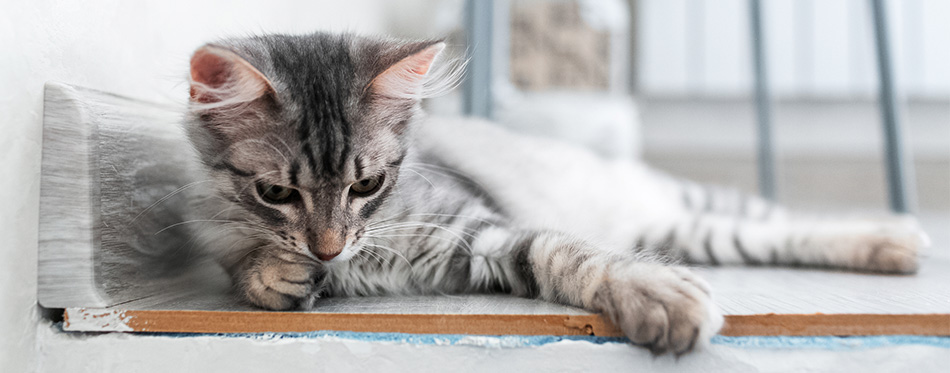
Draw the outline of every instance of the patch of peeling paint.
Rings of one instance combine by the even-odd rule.
[[[128,332],[135,331],[128,324],[134,317],[130,315],[126,315],[126,311],[79,308],[67,308],[65,314],[63,329],[67,331],[88,331],[93,330],[107,332]]]

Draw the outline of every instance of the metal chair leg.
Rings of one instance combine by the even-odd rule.
[[[750,26],[752,38],[756,112],[758,128],[757,137],[758,176],[760,193],[765,198],[772,200],[776,198],[775,173],[775,166],[774,162],[771,117],[771,112],[767,71],[767,65],[764,53],[764,37],[761,22],[762,15],[761,4],[759,0],[750,0]]]
[[[871,6],[875,37],[876,53],[880,84],[879,91],[879,97],[884,135],[885,167],[887,175],[890,208],[895,212],[904,213],[913,212],[916,203],[914,193],[913,167],[910,156],[904,152],[902,140],[902,130],[894,83],[894,78],[889,39],[887,17],[887,11],[883,0],[870,0]]]
[[[494,0],[467,0],[465,12],[465,25],[468,41],[470,56],[467,75],[463,87],[463,111],[465,115],[476,116],[486,118],[492,118],[492,53],[494,10]]]

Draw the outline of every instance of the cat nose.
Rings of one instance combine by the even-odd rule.
[[[339,255],[342,251],[338,251],[338,252],[330,254],[319,253],[319,252],[316,254],[317,258],[324,261],[328,261]]]
[[[327,229],[319,237],[315,237],[314,244],[309,245],[310,251],[317,256],[317,258],[323,261],[328,261],[334,258],[340,254],[344,246],[341,235],[332,229]]]

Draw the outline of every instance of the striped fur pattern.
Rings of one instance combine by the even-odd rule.
[[[248,302],[267,309],[307,309],[322,297],[435,293],[505,293],[563,303],[606,314],[634,343],[658,352],[686,353],[715,334],[723,323],[708,286],[683,265],[803,265],[905,274],[916,270],[916,252],[926,241],[912,219],[818,219],[795,215],[763,200],[673,179],[636,162],[603,160],[584,150],[548,140],[520,136],[479,120],[422,117],[418,110],[422,87],[434,86],[429,70],[442,48],[438,42],[403,43],[344,35],[316,34],[303,36],[274,35],[220,42],[200,49],[192,61],[192,107],[188,131],[208,170],[210,190],[195,202],[196,220],[203,221],[202,245],[212,251],[233,276],[235,287]],[[254,92],[228,92],[233,87],[254,87]]]

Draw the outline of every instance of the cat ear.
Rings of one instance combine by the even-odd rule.
[[[258,70],[245,60],[232,51],[212,45],[207,45],[198,49],[191,58],[190,82],[190,95],[193,102],[213,106],[226,106],[251,102],[274,90],[269,80]]]
[[[419,99],[425,96],[425,84],[429,77],[432,65],[445,47],[445,43],[437,42],[401,60],[388,68],[371,81],[370,87],[372,94],[390,98],[398,98]]]

